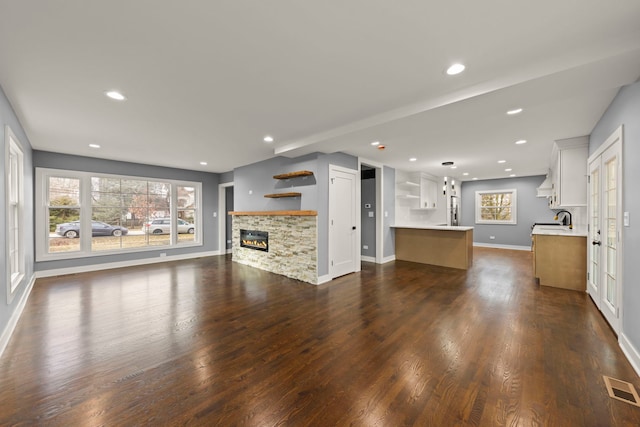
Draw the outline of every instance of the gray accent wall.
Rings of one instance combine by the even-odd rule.
[[[468,181],[462,182],[461,189],[460,208],[462,213],[460,226],[474,226],[474,243],[514,246],[531,246],[531,227],[534,222],[553,222],[554,213],[548,208],[547,198],[536,198],[536,190],[546,176],[529,176],[489,180]],[[475,224],[475,191],[503,190],[506,189],[517,189],[517,225]],[[490,239],[490,236],[495,236],[495,239]]]
[[[589,147],[590,154],[595,152],[604,142],[619,126],[623,124],[623,160],[622,171],[623,175],[622,202],[623,211],[630,212],[630,226],[622,228],[623,252],[623,275],[622,332],[636,351],[640,353],[640,287],[637,282],[640,275],[640,226],[640,193],[637,186],[640,181],[640,126],[640,82],[622,88],[616,96],[591,133]]]
[[[225,172],[220,174],[219,177],[219,183],[221,184],[233,182],[233,171],[228,171],[230,172]]]
[[[125,254],[116,254],[64,260],[37,262],[35,266],[36,271],[75,267],[153,258],[159,257],[161,253],[166,253],[167,256],[216,251],[218,250],[218,218],[212,215],[218,210],[218,190],[219,178],[218,174],[125,162],[39,151],[34,151],[33,159],[34,167],[123,175],[128,176],[191,181],[202,183],[202,209],[203,231],[203,246],[161,248],[157,250],[140,252],[129,252]]]
[[[0,338],[7,338],[5,334],[9,332],[8,327],[12,317],[18,315],[17,311],[21,301],[27,297],[26,293],[28,286],[34,274],[34,255],[35,251],[33,229],[33,183],[34,175],[33,168],[32,149],[29,141],[13,109],[1,88],[0,89],[0,149],[2,154],[0,178],[0,222],[2,229],[0,233],[0,270],[2,277],[2,289],[0,289],[0,323]],[[18,139],[23,150],[24,170],[24,219],[26,226],[23,242],[25,257],[25,277],[10,297],[8,293],[8,270],[6,249],[7,245],[5,228],[7,223],[6,212],[5,154],[8,141],[5,141],[5,128],[7,124]],[[0,348],[0,352],[4,349]]]
[[[385,259],[395,255],[395,232],[390,226],[395,223],[395,169],[385,166],[383,168],[383,217],[383,242],[384,240],[383,256]]]

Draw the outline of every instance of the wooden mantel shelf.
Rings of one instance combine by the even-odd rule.
[[[264,197],[267,198],[283,198],[298,197],[302,196],[300,192],[284,192],[286,193],[281,193],[265,194]]]
[[[283,210],[279,211],[233,211],[229,212],[229,215],[258,216],[317,216],[317,211],[313,210]]]
[[[273,176],[274,179],[288,179],[298,177],[308,176],[313,175],[313,171],[302,170],[301,171],[297,171],[293,172],[280,174],[276,175]]]

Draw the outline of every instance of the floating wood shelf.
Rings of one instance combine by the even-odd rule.
[[[287,173],[275,175],[272,177],[275,179],[280,179],[278,180],[287,179],[298,177],[308,176],[313,175],[313,171],[302,170],[298,171]]]
[[[283,193],[265,194],[264,197],[267,198],[283,198],[296,197],[300,197],[302,193],[298,192],[285,192],[287,193]]]

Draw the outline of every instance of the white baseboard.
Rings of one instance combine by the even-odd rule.
[[[527,251],[531,251],[531,247],[529,246],[509,245],[495,244],[491,244],[475,242],[473,244],[474,247],[481,247],[492,248],[505,249],[516,250]]]
[[[362,254],[361,259],[361,261],[375,263],[375,257],[367,256],[363,256]]]
[[[27,286],[27,288],[23,294],[21,299],[16,305],[16,307],[5,328],[0,334],[0,358],[6,348],[24,309],[27,301],[33,288],[36,278],[35,274],[33,274]]]
[[[640,376],[640,354],[638,351],[628,339],[624,333],[620,333],[619,338],[619,344],[623,352],[629,361],[636,373]]]
[[[220,251],[210,251],[206,252],[203,252],[175,255],[160,257],[148,258],[110,263],[96,264],[83,266],[63,268],[39,271],[35,273],[35,278],[40,278],[88,272],[143,265],[144,265],[196,258],[220,255]]]
[[[382,264],[394,261],[396,260],[396,258],[395,254],[387,257],[384,257],[381,264]]]
[[[325,275],[321,276],[318,276],[317,283],[317,285],[322,285],[320,284],[326,283],[332,280],[332,279],[330,275]]]

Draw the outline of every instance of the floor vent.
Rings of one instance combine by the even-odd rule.
[[[624,381],[609,377],[603,376],[605,383],[606,387],[610,397],[640,407],[640,398],[632,384]]]

